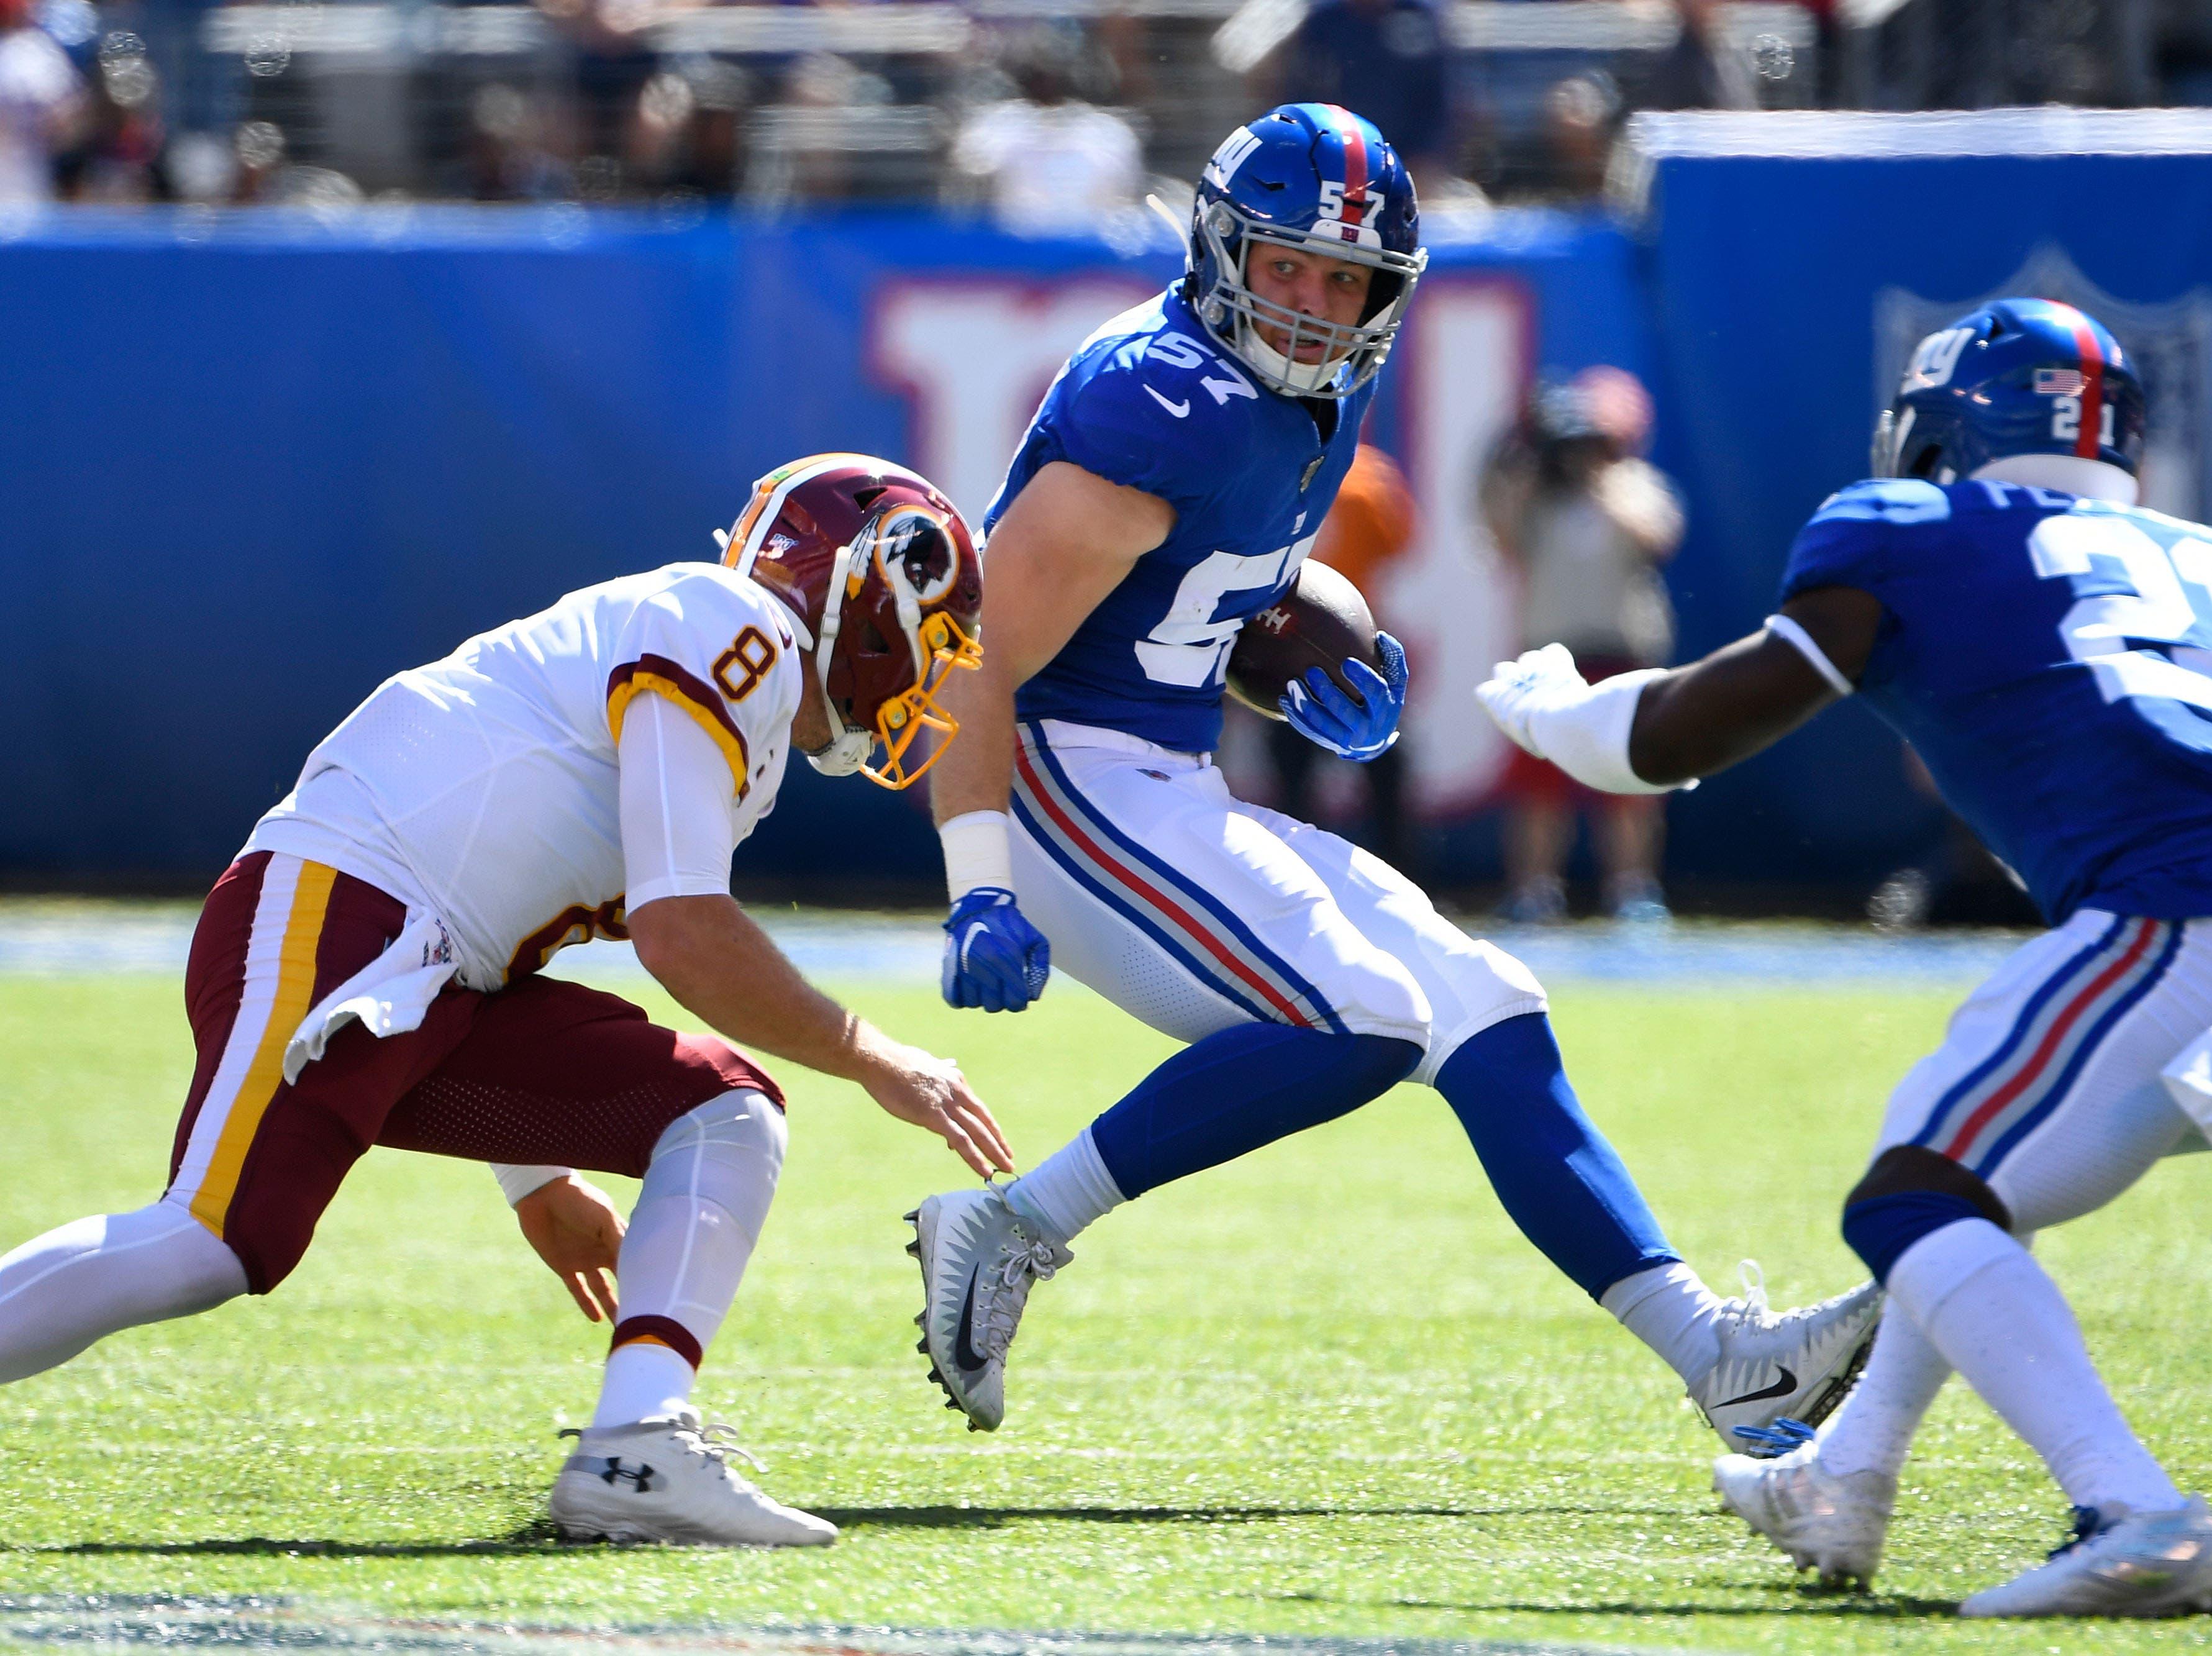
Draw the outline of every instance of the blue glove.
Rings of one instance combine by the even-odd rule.
[[[1343,666],[1344,676],[1358,693],[1364,706],[1352,699],[1319,667],[1309,669],[1303,680],[1293,680],[1279,701],[1285,719],[1300,734],[1337,755],[1364,763],[1376,758],[1395,743],[1406,695],[1407,672],[1403,649],[1389,634],[1378,632],[1376,650],[1383,669],[1380,675],[1362,662],[1349,658]]]
[[[958,901],[943,925],[948,938],[942,960],[941,988],[945,1002],[956,1008],[980,1008],[987,1011],[1019,1011],[1043,993],[1049,969],[1049,942],[1023,917],[1012,891],[988,886],[971,889]]]

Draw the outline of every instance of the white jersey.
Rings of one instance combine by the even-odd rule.
[[[750,579],[716,565],[684,563],[584,588],[536,615],[469,640],[445,658],[390,677],[308,755],[297,787],[258,823],[245,849],[278,852],[322,863],[373,884],[445,923],[454,945],[461,984],[487,992],[539,967],[559,948],[597,936],[624,937],[629,904],[698,889],[727,890],[728,852],[769,812],[785,772],[790,728],[805,679],[787,610]],[[653,790],[662,804],[679,796],[684,810],[726,810],[692,840],[719,848],[688,882],[655,875],[653,890],[625,889],[641,858],[661,857],[662,846],[624,848],[624,822],[640,837],[623,773],[647,719],[677,727],[652,749],[703,755],[682,788]],[[623,734],[634,702],[641,711],[629,743]],[[696,785],[702,767],[711,770],[711,787]]]

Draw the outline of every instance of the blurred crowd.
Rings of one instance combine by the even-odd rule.
[[[1170,8],[1109,0],[1057,12],[1015,0],[708,5],[691,0],[498,0],[498,3],[220,4],[210,0],[0,0],[0,201],[182,201],[337,205],[376,197],[492,201],[934,200],[985,212],[1036,234],[1111,225],[1135,212],[1147,191],[1183,190],[1222,130],[1282,98],[1321,98],[1359,109],[1395,139],[1434,207],[1478,209],[1492,198],[1573,200],[1600,192],[1620,124],[1635,109],[2212,101],[2212,9],[2192,0],[1905,0],[1883,7],[1813,0],[1190,0]]]

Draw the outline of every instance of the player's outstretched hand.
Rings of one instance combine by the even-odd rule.
[[[1571,653],[1564,645],[1554,643],[1525,652],[1514,661],[1497,663],[1492,677],[1476,688],[1476,698],[1507,737],[1539,758],[1547,757],[1532,735],[1531,720],[1537,713],[1587,691],[1588,686],[1576,665]]]
[[[516,1204],[515,1213],[525,1236],[550,1269],[563,1282],[585,1316],[592,1322],[617,1319],[617,1302],[612,1277],[626,1225],[605,1192],[573,1173],[539,1187]]]
[[[915,1047],[881,1038],[861,1084],[889,1114],[937,1134],[976,1173],[988,1180],[995,1172],[1013,1173],[1014,1167],[1008,1142],[988,1109],[969,1087],[957,1064]]]
[[[1018,910],[1013,893],[1002,888],[982,885],[963,895],[943,925],[947,936],[942,962],[941,987],[945,1002],[957,1008],[980,1008],[988,1012],[1021,1010],[1043,993],[1049,971],[1049,944]]]
[[[1357,701],[1318,667],[1310,668],[1302,680],[1293,680],[1279,701],[1286,720],[1304,737],[1337,755],[1361,762],[1371,761],[1395,744],[1405,702],[1408,676],[1403,648],[1389,633],[1377,633],[1376,645],[1381,673],[1356,659],[1347,659],[1343,666],[1344,677],[1359,695]]]

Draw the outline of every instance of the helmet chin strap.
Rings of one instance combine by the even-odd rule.
[[[850,775],[863,768],[873,749],[874,739],[869,731],[854,730],[846,725],[829,693],[827,682],[834,646],[842,627],[842,609],[854,548],[849,543],[840,548],[836,555],[825,597],[819,639],[814,652],[815,670],[823,707],[833,735],[825,749],[805,755],[810,765],[821,773],[835,776]]]
[[[2073,495],[2130,507],[2139,503],[2139,482],[2134,476],[2108,462],[2072,455],[2031,453],[2003,457],[1984,464],[1970,474],[1973,479],[2008,482],[2027,487],[2045,488]]]

